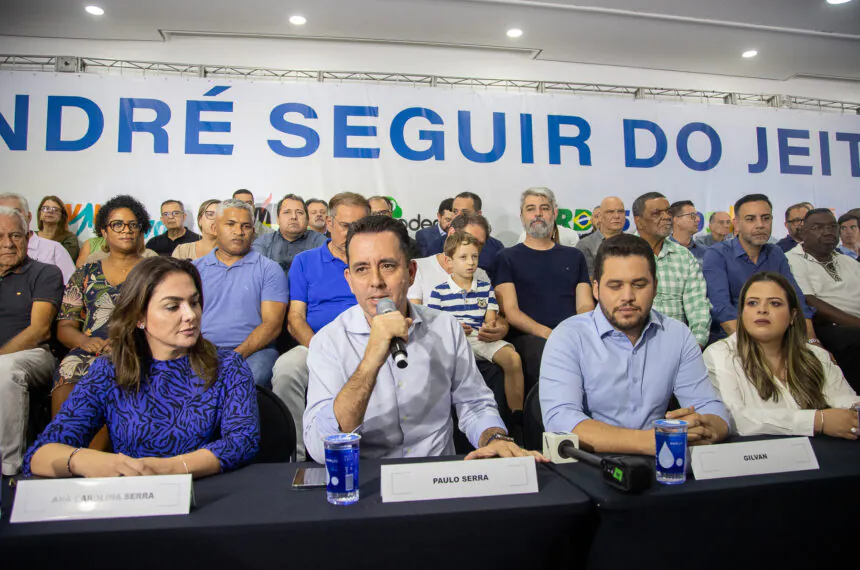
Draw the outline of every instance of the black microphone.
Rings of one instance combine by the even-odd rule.
[[[650,488],[655,477],[654,468],[652,464],[640,458],[624,457],[600,457],[579,449],[570,440],[566,440],[561,442],[558,448],[558,454],[565,458],[575,459],[590,466],[600,469],[604,479],[609,485],[626,492],[639,492]]]
[[[389,348],[390,354],[398,368],[402,369],[408,367],[406,344],[399,336],[391,339]],[[383,298],[378,301],[377,308],[377,314],[382,315],[397,311],[396,305],[391,298]]]

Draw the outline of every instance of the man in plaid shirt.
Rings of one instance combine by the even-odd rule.
[[[707,344],[711,319],[706,285],[701,268],[693,255],[684,247],[668,239],[672,232],[672,218],[669,213],[670,203],[661,193],[649,192],[637,198],[632,207],[635,222],[639,235],[650,244],[655,254],[657,265],[657,294],[652,307],[662,314],[680,321],[688,325],[700,346],[704,348]]]

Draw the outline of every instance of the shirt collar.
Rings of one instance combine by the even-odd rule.
[[[464,290],[463,288],[456,283],[450,274],[447,281],[451,289],[455,292],[460,292]],[[472,291],[476,290],[477,286],[477,279],[474,275],[468,290]]]
[[[735,237],[731,242],[730,246],[736,258],[745,257],[750,258],[742,246],[739,237]],[[769,247],[773,244],[766,243],[762,246],[759,254],[757,263],[759,264],[768,258]]]
[[[5,275],[20,274],[24,274],[29,270],[32,265],[34,260],[28,256],[26,254],[22,262],[11,270]]]
[[[324,263],[331,263],[336,261],[345,265],[347,264],[334,256],[331,252],[328,245],[332,242],[331,238],[327,238],[325,242],[321,247],[321,258]]]
[[[370,325],[367,320],[361,306],[357,304],[344,312],[344,327],[347,333],[370,335]],[[416,325],[424,322],[420,312],[416,309],[412,302],[408,303],[409,311],[409,318],[413,318],[413,324],[409,329],[410,335]]]
[[[686,248],[687,249],[694,249],[698,247],[699,247],[696,241],[692,236],[690,240],[690,245],[686,246],[682,244],[676,239],[675,239],[673,235],[670,235],[668,239],[682,247]]]
[[[592,317],[599,337],[602,338],[616,331],[620,334],[624,334],[619,331],[609,322],[599,305],[592,312]],[[664,321],[665,317],[656,311],[652,309],[649,314],[648,321],[644,327],[640,336],[640,341],[644,338],[649,329],[654,328],[664,329]]]
[[[219,248],[216,246],[211,252],[202,258],[202,263],[206,265],[219,265],[227,267],[227,265],[220,261],[216,256],[216,252]],[[237,261],[230,267],[233,267],[245,264],[254,263],[260,254],[253,250],[250,250],[247,254]]]
[[[285,243],[290,244],[296,243],[307,239],[309,231],[312,231],[307,229],[298,237],[292,241],[287,240],[281,233],[279,229],[274,232],[277,236],[279,238]]]

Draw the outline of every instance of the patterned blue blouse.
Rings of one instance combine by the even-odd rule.
[[[232,470],[251,460],[259,449],[259,421],[255,386],[250,369],[240,354],[227,350],[218,350],[219,368],[217,381],[207,390],[192,368],[187,356],[167,361],[153,360],[148,377],[141,383],[139,392],[129,391],[118,386],[115,381],[115,371],[109,357],[100,357],[93,362],[87,374],[80,380],[60,411],[24,456],[23,473],[31,476],[30,463],[33,453],[41,446],[48,443],[61,443],[76,447],[87,446],[102,425],[107,425],[114,451],[134,458],[151,457],[170,457],[206,448],[219,459],[222,471]]]

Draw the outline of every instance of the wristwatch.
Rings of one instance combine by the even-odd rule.
[[[516,441],[512,438],[505,434],[496,432],[486,442],[485,446],[496,440],[506,441],[513,443]]]

